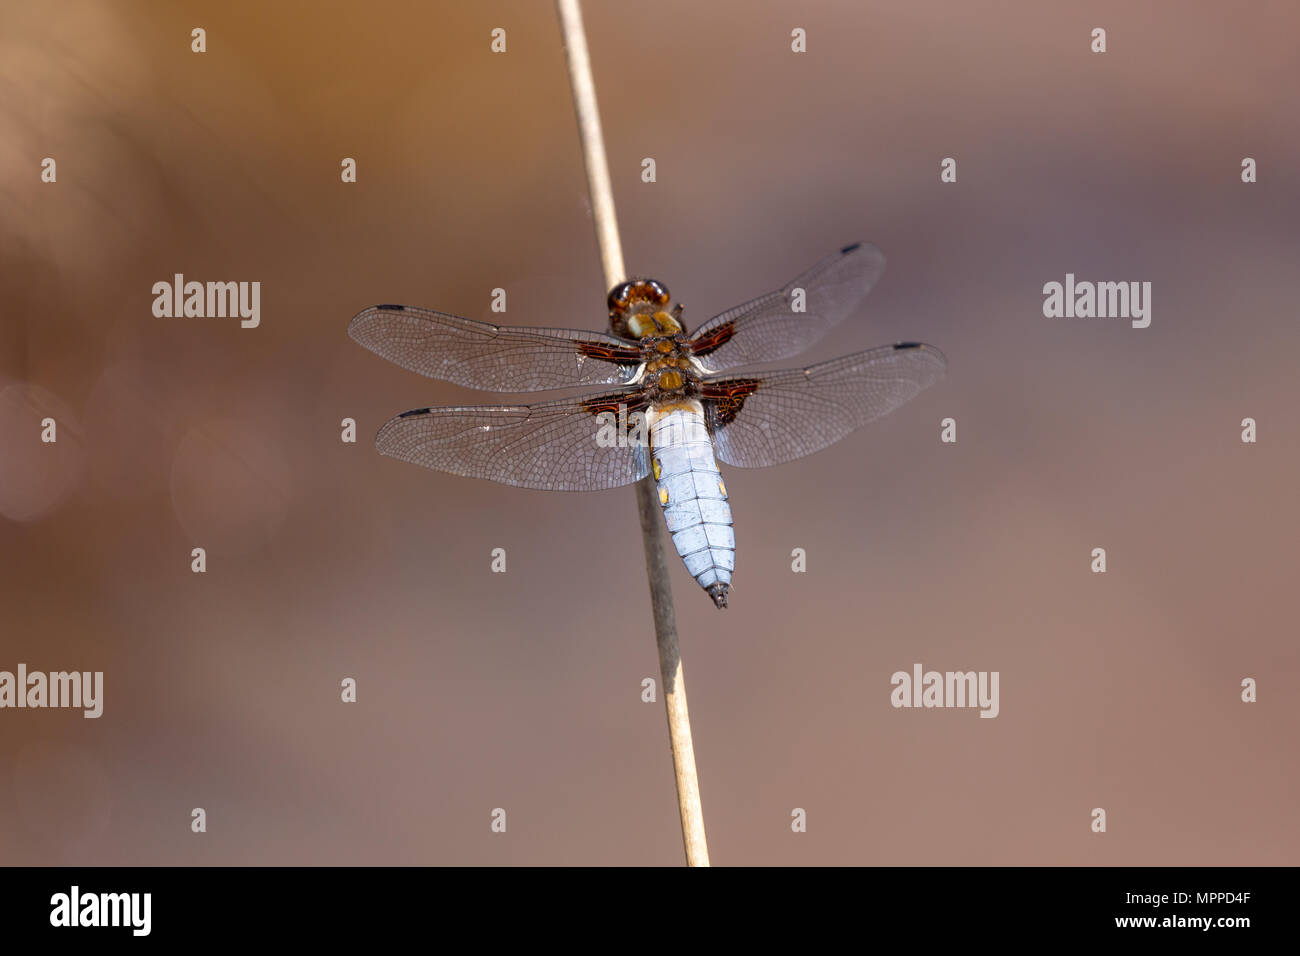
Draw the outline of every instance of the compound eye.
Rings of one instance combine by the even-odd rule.
[[[628,307],[630,300],[631,283],[625,282],[615,287],[609,294],[607,300],[610,311],[622,312]]]

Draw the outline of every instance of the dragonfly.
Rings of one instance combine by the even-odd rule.
[[[804,351],[856,309],[884,271],[885,257],[875,245],[857,242],[824,259],[779,289],[718,314],[690,334],[665,284],[653,279],[628,279],[608,293],[609,333],[572,329],[499,326],[417,307],[378,304],[355,315],[348,334],[365,348],[406,369],[464,387],[503,393],[518,393],[600,385],[610,389],[534,404],[496,404],[417,408],[398,415],[382,426],[374,443],[381,454],[449,474],[550,491],[595,491],[627,485],[652,476],[671,538],[689,573],[720,608],[726,607],[735,568],[734,525],[727,492],[717,461],[740,468],[769,467],[811,455],[892,411],[944,376],[947,360],[936,347],[918,342],[898,342],[802,368],[744,373],[743,368],[779,361]]]

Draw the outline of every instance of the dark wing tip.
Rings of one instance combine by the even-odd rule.
[[[405,420],[421,417],[433,411],[432,407],[424,407],[403,412],[390,419],[383,424],[375,435],[374,442],[375,447],[383,456],[400,458],[400,454],[395,454],[393,445],[395,432],[399,435],[406,434],[404,426]]]
[[[365,309],[358,313],[350,320],[348,330],[349,336],[373,351],[373,346],[365,339],[372,330],[370,326],[370,320],[379,312],[398,312],[405,311],[406,307],[399,304],[380,304]]]
[[[851,259],[853,263],[849,268],[862,270],[867,280],[866,291],[880,278],[885,266],[886,259],[882,250],[873,243],[859,241],[843,247],[839,253],[839,259]],[[831,256],[832,261],[840,261]]]
[[[946,371],[948,365],[946,357],[942,351],[929,344],[917,342],[899,342],[892,346],[894,351],[916,351],[923,352],[930,356],[941,370]]]

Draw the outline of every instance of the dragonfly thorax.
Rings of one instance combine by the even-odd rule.
[[[647,388],[647,396],[653,401],[667,401],[695,395],[698,390],[699,372],[691,362],[685,336],[681,333],[670,336],[648,335],[640,340],[645,366],[641,380]]]

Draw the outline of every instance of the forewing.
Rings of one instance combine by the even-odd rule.
[[[780,289],[717,316],[705,323],[690,339],[691,350],[707,371],[712,372],[787,358],[803,352],[857,307],[883,272],[886,259],[875,245],[861,243],[849,246],[822,261]],[[795,293],[802,289],[802,301]]]
[[[504,392],[523,392],[596,384],[623,384],[632,380],[642,359],[637,345],[599,332],[543,328],[503,327],[425,309],[396,305],[381,305],[361,311],[350,322],[349,335],[367,349],[403,367],[429,377],[472,388]]]
[[[829,446],[865,424],[892,411],[944,376],[946,361],[940,351],[925,344],[903,343],[850,355],[806,368],[706,380],[701,391],[717,455],[722,462],[741,467],[763,467],[794,460]]]
[[[625,389],[587,397],[529,405],[435,407],[409,411],[387,422],[376,437],[376,447],[382,454],[437,470],[468,477],[483,478],[514,486],[557,491],[593,491],[630,484],[648,474],[646,447],[625,441],[620,444],[598,440],[601,412],[617,414],[622,404],[628,416],[644,407],[643,393],[638,389]]]

